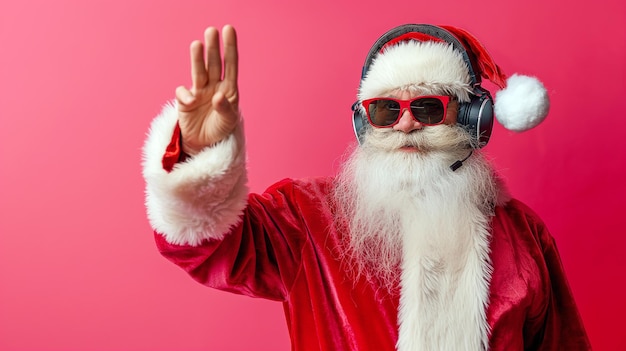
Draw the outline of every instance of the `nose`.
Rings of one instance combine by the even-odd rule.
[[[393,126],[394,130],[400,131],[408,134],[415,130],[419,130],[423,128],[422,124],[413,118],[413,117],[408,109],[404,109],[400,118],[397,124]]]

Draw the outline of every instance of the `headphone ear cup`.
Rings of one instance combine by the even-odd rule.
[[[365,133],[365,128],[364,128],[366,124],[365,119],[366,118],[362,113],[359,102],[357,101],[352,105],[353,114],[352,119],[354,132],[359,144],[363,144],[363,136]]]
[[[457,124],[461,125],[469,132],[473,139],[477,142],[476,146],[480,148],[484,147],[489,141],[493,127],[493,102],[488,92],[484,91],[484,93],[480,95],[472,95],[470,102],[459,103],[459,111],[457,117]]]

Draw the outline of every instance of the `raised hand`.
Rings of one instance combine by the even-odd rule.
[[[222,36],[224,48],[224,58],[222,63],[220,51],[219,34],[217,29],[213,27],[207,28],[204,33],[204,44],[198,40],[191,43],[190,48],[192,84],[191,89],[181,86],[176,89],[176,97],[178,104],[178,118],[182,136],[182,147],[184,152],[190,155],[194,155],[201,151],[204,147],[212,145],[227,137],[237,125],[239,116],[238,109],[239,96],[237,83],[238,69],[238,57],[236,33],[232,26],[225,26],[222,31]]]

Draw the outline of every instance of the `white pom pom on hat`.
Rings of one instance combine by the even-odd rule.
[[[463,46],[473,62],[472,67],[477,80],[484,78],[492,82],[501,89],[495,93],[494,112],[497,121],[507,129],[518,132],[526,131],[540,124],[547,116],[550,104],[547,92],[543,84],[536,77],[515,74],[508,78],[494,61],[484,47],[473,35],[466,31],[452,26],[439,26],[452,34]],[[395,55],[385,59],[385,50],[401,41],[414,40],[421,42],[429,42],[442,43],[441,39],[420,33],[409,33],[392,41],[381,50],[377,60],[384,61],[388,59],[395,62],[377,65],[375,60],[363,81],[359,94],[361,99],[371,93],[380,92],[380,88],[388,88],[392,84],[397,87],[406,86],[407,73],[410,69],[410,64],[415,64],[414,70],[435,70],[429,73],[430,78],[423,82],[412,82],[416,84],[429,83],[435,77],[447,77],[442,81],[450,81],[450,75],[458,75],[457,79],[464,80],[466,76],[459,75],[454,64],[448,65],[448,58],[440,58],[439,62],[447,64],[426,66],[412,57],[406,57],[416,53],[406,50],[405,57]],[[381,69],[389,71],[390,66],[403,71],[393,75],[388,72],[374,72]],[[391,81],[381,87],[379,76],[390,77]],[[432,55],[431,50],[436,46],[423,46],[421,50],[429,50],[428,55]]]
[[[494,107],[495,116],[499,123],[509,130],[520,132],[533,128],[541,123],[546,117],[548,113],[550,104],[547,92],[544,86],[537,78],[528,76],[514,74],[508,78],[506,88],[497,92]]]
[[[476,62],[474,70],[479,70],[475,74],[489,80],[502,89],[496,92],[494,107],[494,114],[499,123],[509,130],[520,132],[528,130],[540,124],[547,116],[550,104],[547,92],[543,84],[536,77],[515,74],[508,78],[494,61],[482,44],[473,35],[466,31],[452,26],[440,26],[452,33],[463,45],[468,53],[474,56]]]

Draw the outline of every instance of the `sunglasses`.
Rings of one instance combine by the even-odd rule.
[[[384,128],[392,127],[398,123],[404,110],[408,109],[415,120],[426,126],[437,125],[443,123],[446,116],[447,106],[450,100],[450,96],[422,96],[409,100],[401,100],[390,98],[376,98],[364,100],[362,104],[366,112],[370,124],[375,127]]]

